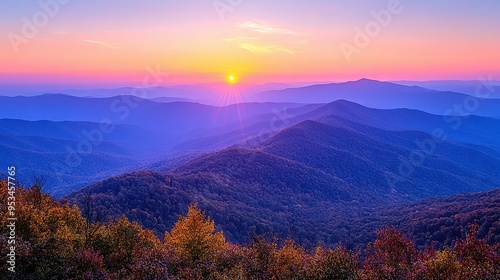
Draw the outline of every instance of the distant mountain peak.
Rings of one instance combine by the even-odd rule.
[[[354,102],[344,99],[341,99],[334,101],[328,104],[339,104],[353,106],[359,107],[363,107],[367,108],[366,107]]]
[[[357,85],[368,86],[373,85],[371,86],[378,85],[387,85],[400,86],[397,84],[395,84],[391,82],[388,82],[371,79],[365,78],[363,78],[358,80],[347,82],[344,84],[353,84]]]
[[[370,82],[383,83],[380,81],[366,78],[362,78],[353,82]]]
[[[68,94],[60,93],[54,93],[49,92],[41,94],[41,96],[69,96]]]

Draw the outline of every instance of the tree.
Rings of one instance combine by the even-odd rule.
[[[372,246],[369,246],[365,265],[367,279],[401,280],[404,279],[415,279],[415,271],[414,262],[416,259],[416,252],[413,241],[409,239],[401,232],[393,228],[389,227],[377,231],[377,238]]]
[[[54,200],[48,195],[42,192],[43,180],[39,179],[29,190],[19,187],[16,192],[16,249],[16,273],[28,279],[67,279],[66,270],[61,268],[72,268],[77,261],[76,253],[81,249],[83,242],[83,228],[84,220],[78,207],[71,207],[66,203],[61,203]],[[5,235],[3,221],[1,223],[0,234]],[[0,210],[5,218],[4,208],[0,206]]]
[[[300,246],[296,244],[293,240],[288,239],[282,247],[274,253],[274,263],[272,266],[272,273],[275,279],[302,279],[306,278],[305,262],[306,258],[306,253],[304,249]]]
[[[173,247],[177,255],[193,265],[201,261],[210,261],[222,251],[225,249],[226,243],[225,238],[222,231],[218,232],[215,232],[214,222],[209,218],[206,217],[205,213],[198,209],[198,208],[195,204],[191,204],[188,209],[187,217],[180,216],[170,233],[166,232],[165,235],[165,242],[167,246]]]
[[[500,279],[500,255],[498,250],[495,250],[495,246],[489,246],[485,239],[478,239],[477,236],[479,226],[474,224],[470,226],[466,239],[457,241],[455,248],[459,260],[463,267],[465,276],[469,279]],[[497,243],[496,248],[499,248]]]
[[[102,252],[104,259],[104,263],[110,272],[119,278],[123,278],[132,272],[132,267],[138,260],[143,255],[142,251],[155,250],[161,246],[161,242],[154,234],[151,230],[145,230],[136,222],[130,222],[124,215],[120,219],[109,224],[104,231],[98,233],[95,237],[94,245],[98,251]]]
[[[85,219],[85,225],[84,229],[85,233],[85,246],[88,247],[94,238],[94,237],[101,228],[102,227],[103,215],[101,211],[97,209],[95,204],[94,197],[89,193],[84,193],[81,200],[82,202],[82,214]]]
[[[270,234],[267,235],[255,236],[250,244],[246,246],[244,251],[245,259],[245,273],[247,274],[247,278],[252,279],[272,279],[272,267],[275,262],[275,253],[277,249],[276,238]]]
[[[431,251],[423,254],[422,261],[423,267],[419,274],[423,279],[429,280],[452,279],[460,280],[465,278],[462,277],[460,264],[458,261],[456,253],[449,248],[445,248],[444,250],[435,252]]]
[[[311,274],[309,278],[314,279],[360,279],[359,273],[360,263],[358,254],[352,252],[347,250],[346,247],[341,244],[333,250],[331,249],[320,246],[317,247],[311,261],[309,272]]]

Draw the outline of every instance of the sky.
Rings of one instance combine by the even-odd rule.
[[[242,82],[256,83],[275,82],[318,82],[355,80],[363,77],[382,80],[475,80],[480,76],[500,77],[500,16],[500,0],[471,1],[467,0],[419,0],[381,0],[363,1],[341,0],[297,0],[291,1],[237,0],[84,0],[60,0],[16,1],[0,0],[0,83],[21,84],[52,83],[70,85],[84,84],[103,85],[139,85],[153,70],[163,75],[155,81],[161,84],[180,84],[225,81],[231,74]]]

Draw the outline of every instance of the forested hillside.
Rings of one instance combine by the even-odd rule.
[[[58,202],[42,192],[38,184],[27,190],[20,188],[16,194],[17,220],[15,279],[22,279],[460,279],[498,279],[500,268],[500,246],[487,244],[486,240],[476,238],[477,226],[471,226],[465,239],[456,239],[453,247],[435,251],[431,249],[420,251],[415,249],[414,242],[402,233],[393,228],[378,229],[376,240],[364,248],[352,251],[341,245],[334,247],[317,246],[313,249],[306,250],[291,239],[277,239],[270,233],[253,236],[252,240],[243,246],[227,242],[223,231],[216,230],[214,222],[195,205],[190,205],[185,216],[180,216],[173,227],[167,231],[159,238],[150,231],[124,217],[110,221],[106,225],[96,221],[96,210],[90,201],[81,209],[66,202]],[[5,221],[1,220],[0,241],[6,242],[9,232]],[[7,270],[7,247],[2,247],[0,268]],[[6,183],[1,181],[0,199],[5,202],[8,196]],[[0,214],[7,216],[7,204],[1,204]]]
[[[90,195],[96,207],[103,216],[117,218],[123,215],[145,227],[152,229],[159,235],[173,225],[177,218],[177,214],[185,212],[189,203],[198,203],[216,223],[218,229],[224,230],[229,241],[243,244],[250,241],[253,234],[261,234],[269,231],[281,238],[293,237],[300,244],[308,248],[313,247],[319,242],[328,245],[334,245],[341,242],[350,248],[362,247],[374,239],[376,229],[389,225],[394,226],[413,237],[418,247],[422,248],[432,245],[440,248],[444,245],[452,246],[452,240],[463,236],[468,226],[473,223],[480,225],[479,235],[492,243],[498,242],[500,235],[498,223],[498,216],[500,212],[500,191],[495,191],[421,200],[413,203],[402,203],[394,205],[367,204],[348,199],[340,200],[337,194],[338,190],[327,184],[315,191],[299,188],[293,189],[278,185],[266,188],[251,183],[254,177],[244,177],[237,183],[221,176],[205,173],[186,175],[167,175],[151,172],[137,172],[112,178],[72,195],[69,199],[83,206]],[[228,165],[237,168],[231,163],[234,156],[225,158]],[[270,172],[269,176],[276,176]]]
[[[120,175],[93,184],[66,197],[81,206],[85,197],[93,196],[101,212],[116,219],[123,214],[160,234],[173,225],[179,212],[185,211],[190,203],[198,203],[216,222],[218,228],[225,230],[228,241],[242,243],[249,242],[253,233],[272,232],[281,238],[293,236],[298,243],[309,248],[319,243],[333,245],[342,242],[351,249],[373,240],[375,230],[388,224],[403,228],[406,233],[428,232],[424,237],[415,233],[417,244],[420,248],[437,241],[436,246],[451,245],[450,240],[463,236],[463,232],[472,221],[463,218],[429,230],[422,226],[399,220],[406,216],[392,218],[391,214],[407,211],[404,207],[420,199],[491,190],[499,187],[500,158],[466,143],[450,141],[435,144],[433,152],[423,152],[415,142],[431,140],[433,135],[419,131],[398,131],[386,130],[354,122],[337,116],[334,123],[330,114],[324,122],[307,120],[282,130],[250,147],[235,146],[190,158],[166,173],[142,171]],[[481,222],[481,236],[485,230],[497,235],[496,226],[487,214]],[[488,213],[497,211],[497,207],[481,204],[481,200],[471,196],[472,204]],[[412,165],[408,161],[416,155],[423,157],[421,163]],[[447,211],[438,211],[443,219],[449,217]],[[411,173],[401,173],[402,168],[407,168],[409,163]],[[498,193],[492,193],[492,199],[496,199]],[[396,209],[386,209],[390,206],[401,207]],[[336,105],[354,105],[341,103]]]

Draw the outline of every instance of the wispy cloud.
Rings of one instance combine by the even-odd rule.
[[[282,52],[290,54],[294,54],[294,51],[287,48],[279,45],[275,45],[263,44],[258,41],[261,39],[254,37],[246,37],[243,36],[239,37],[225,39],[225,41],[235,43],[239,47],[248,51],[256,53],[263,53]]]
[[[274,34],[293,35],[297,35],[298,33],[293,31],[289,29],[276,27],[264,24],[254,22],[250,21],[245,22],[236,23],[238,27],[250,30],[254,32],[265,34]]]
[[[243,49],[256,53],[265,53],[278,52],[282,52],[292,54],[295,52],[291,50],[284,47],[273,45],[260,45],[245,43],[241,43],[240,46]]]
[[[260,39],[259,37],[247,36],[236,36],[238,37],[229,38],[225,39],[225,41],[232,42],[251,41],[255,41]]]
[[[120,47],[114,46],[107,43],[101,41],[91,40],[86,39],[86,40],[83,41],[88,43],[100,45],[107,48],[114,49],[120,49]]]

